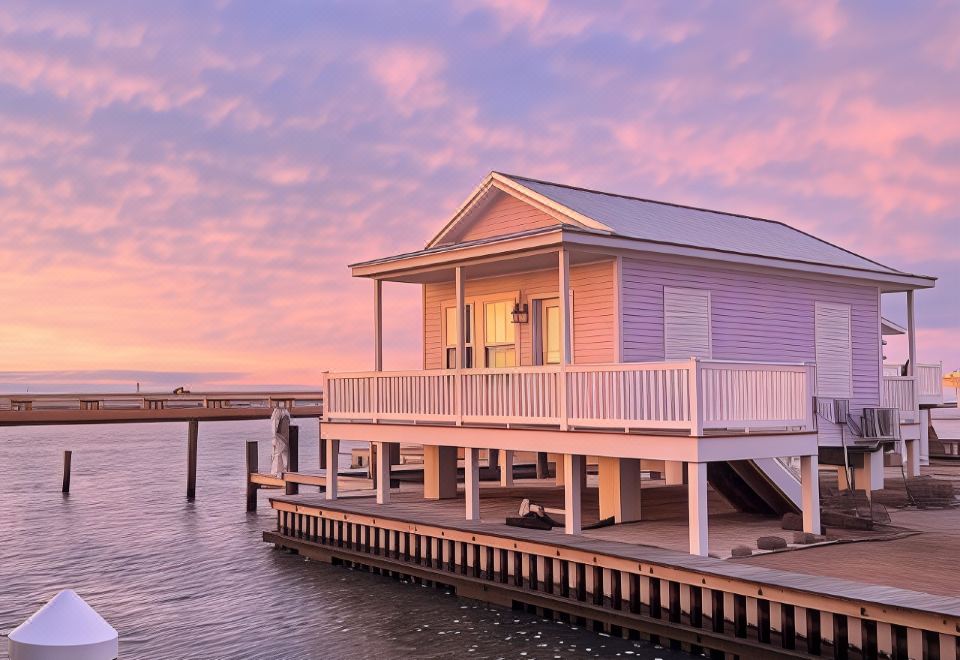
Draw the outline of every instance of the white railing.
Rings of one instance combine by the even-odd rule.
[[[900,412],[900,422],[905,423],[913,423],[917,421],[917,402],[915,380],[913,376],[884,376],[881,385],[881,406],[889,408],[897,408]]]
[[[918,363],[915,368],[916,396],[919,404],[943,404],[942,364],[924,364]],[[900,377],[905,365],[885,363],[883,367],[883,377]]]
[[[813,365],[732,362],[713,360],[689,360],[680,362],[524,367],[498,369],[435,370],[402,372],[367,372],[328,374],[325,379],[325,419],[329,421],[384,421],[417,423],[544,425],[562,428],[656,429],[681,430],[697,436],[708,430],[780,429],[814,430],[813,385],[815,380]]]

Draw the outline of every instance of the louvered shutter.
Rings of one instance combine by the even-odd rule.
[[[852,397],[852,359],[851,310],[849,305],[817,302],[815,308],[815,349],[817,376],[817,395],[821,397],[848,399]]]
[[[691,357],[711,358],[711,336],[710,319],[711,313],[710,294],[709,290],[671,287],[664,287],[664,321],[665,359],[670,360],[687,359]]]

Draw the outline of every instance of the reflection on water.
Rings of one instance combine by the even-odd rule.
[[[0,429],[0,656],[6,657],[6,634],[62,588],[74,588],[119,631],[121,658],[331,658],[386,657],[568,658],[588,656],[677,657],[681,654],[589,632],[568,625],[460,599],[437,590],[314,562],[276,551],[261,541],[261,532],[275,524],[262,492],[258,513],[244,512],[244,440],[262,437],[260,465],[269,465],[268,422],[201,423],[196,502],[185,501],[186,424],[171,424],[14,428]],[[318,447],[316,422],[301,422],[301,467],[317,466]],[[73,449],[72,494],[60,495],[62,450]]]

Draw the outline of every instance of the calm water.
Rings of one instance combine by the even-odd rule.
[[[6,634],[62,588],[74,588],[119,631],[122,658],[262,658],[447,657],[565,658],[589,656],[658,658],[683,657],[670,651],[594,634],[565,624],[462,600],[435,590],[306,560],[276,551],[260,540],[261,531],[276,523],[262,494],[258,513],[244,512],[243,440],[268,437],[268,421],[200,424],[197,500],[185,501],[186,424],[170,424],[0,429],[0,657],[6,657]],[[301,466],[317,466],[317,427],[301,423]],[[73,449],[73,491],[66,497],[59,492],[62,450]],[[269,442],[261,442],[261,466],[268,465]]]

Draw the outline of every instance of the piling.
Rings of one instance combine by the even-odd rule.
[[[196,485],[197,456],[198,426],[198,420],[190,420],[188,423],[188,459],[187,482],[187,499],[191,500],[195,499]]]
[[[290,425],[289,430],[289,461],[288,468],[289,472],[299,472],[299,427],[296,425]],[[287,480],[285,483],[285,493],[288,495],[294,495],[299,493],[299,484]]]
[[[254,440],[246,442],[246,511],[255,511],[257,507],[257,497],[258,485],[252,481],[253,474],[258,473],[258,442]]]
[[[62,488],[62,493],[69,493],[70,491],[71,474],[72,450],[65,450],[63,454],[63,465]]]

